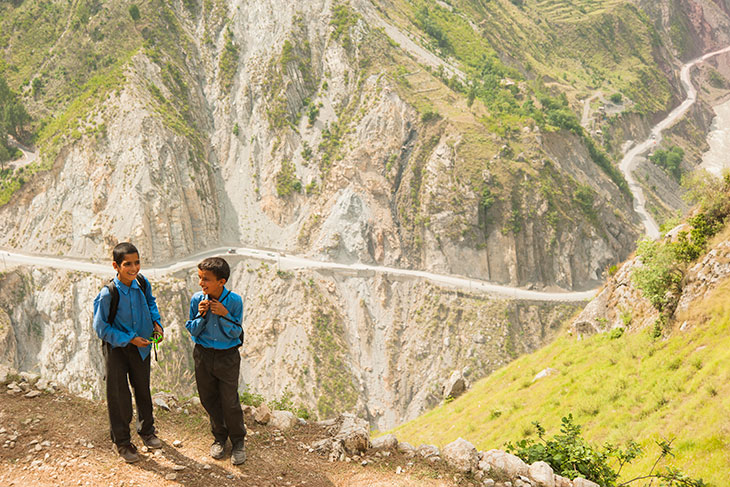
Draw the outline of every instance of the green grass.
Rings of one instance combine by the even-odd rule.
[[[533,434],[532,421],[539,421],[551,433],[559,431],[560,418],[572,412],[578,423],[584,425],[584,436],[595,444],[624,443],[632,439],[639,442],[647,453],[624,472],[624,479],[649,471],[658,449],[654,442],[662,438],[674,438],[675,458],[669,462],[690,475],[703,478],[719,486],[725,485],[730,463],[730,445],[728,441],[730,396],[730,304],[726,298],[730,288],[730,281],[726,281],[705,301],[697,305],[688,316],[680,317],[678,321],[688,320],[693,326],[686,332],[675,331],[669,339],[656,341],[650,337],[650,330],[627,333],[615,339],[608,333],[580,339],[565,333],[553,343],[530,355],[524,356],[479,382],[465,395],[393,430],[399,440],[414,444],[431,443],[443,446],[461,436],[472,442],[479,449],[503,448],[505,443]],[[533,383],[533,376],[548,366],[561,372]]]

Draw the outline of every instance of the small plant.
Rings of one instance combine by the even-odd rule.
[[[132,4],[129,8],[129,12],[130,16],[134,21],[138,21],[141,17],[139,8],[136,4]]]
[[[240,131],[238,122],[236,123],[233,128],[232,132],[234,136],[238,136]]]
[[[614,328],[609,334],[609,338],[613,340],[613,339],[617,339],[622,337],[625,331],[625,328],[621,327],[617,327],[619,328]]]
[[[545,439],[545,429],[537,422],[533,422],[538,434],[540,442],[530,439],[522,439],[515,444],[507,443],[507,451],[516,455],[529,464],[539,461],[543,461],[549,464],[556,474],[572,479],[582,477],[605,487],[623,487],[638,481],[653,479],[659,480],[660,485],[668,487],[709,487],[702,479],[694,479],[669,465],[662,471],[655,471],[661,461],[672,456],[671,441],[663,440],[655,442],[660,449],[660,453],[649,472],[626,481],[618,482],[623,467],[642,455],[643,451],[640,445],[633,441],[629,441],[624,450],[612,444],[606,444],[601,450],[594,447],[581,437],[581,426],[574,423],[573,416],[562,417],[561,435],[556,435],[551,439]],[[613,458],[618,468],[612,467],[608,462]]]

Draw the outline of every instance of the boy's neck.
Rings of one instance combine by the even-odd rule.
[[[218,300],[222,294],[225,288],[221,288],[220,292],[219,292],[216,294],[210,293],[208,294],[209,298],[212,298]]]
[[[130,287],[132,284],[133,280],[128,280],[128,281],[124,278],[121,275],[117,274],[117,279],[123,284],[128,287]]]

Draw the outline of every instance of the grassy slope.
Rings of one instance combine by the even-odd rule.
[[[662,438],[674,438],[675,458],[670,462],[692,476],[700,476],[716,485],[725,485],[729,469],[730,447],[727,441],[730,425],[727,413],[730,406],[730,306],[726,298],[730,289],[729,279],[677,322],[689,321],[691,328],[683,333],[676,329],[670,339],[654,341],[646,330],[627,334],[615,340],[605,334],[579,340],[566,334],[550,345],[533,354],[521,358],[474,385],[466,395],[393,430],[400,440],[417,444],[434,443],[442,446],[460,436],[470,440],[480,449],[502,448],[504,444],[534,434],[533,421],[540,421],[550,436],[558,431],[561,417],[572,412],[579,424],[584,424],[584,436],[595,444],[620,443],[633,439],[641,443],[647,453],[625,472],[625,479],[649,470],[658,450],[653,441]],[[546,367],[558,369],[560,373],[532,382],[535,375]]]

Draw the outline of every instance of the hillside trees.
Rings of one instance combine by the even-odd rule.
[[[12,159],[16,154],[16,149],[9,146],[8,139],[8,133],[18,139],[24,138],[24,128],[31,119],[22,103],[14,92],[8,86],[4,79],[0,77],[0,163]]]
[[[654,331],[659,335],[661,325],[667,321],[673,312],[680,289],[680,284],[688,263],[693,261],[703,254],[709,239],[723,228],[730,213],[730,175],[726,175],[721,182],[713,179],[704,179],[698,176],[691,177],[689,195],[699,198],[698,211],[686,221],[690,229],[679,231],[674,240],[654,241],[646,240],[639,242],[636,254],[643,264],[632,272],[632,281],[642,293],[661,314]]]

